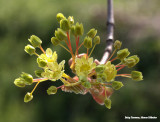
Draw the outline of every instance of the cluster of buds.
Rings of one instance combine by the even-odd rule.
[[[135,55],[128,57],[130,53],[127,48],[120,50],[122,43],[117,40],[114,44],[114,50],[112,54],[108,60],[104,64],[100,64],[98,60],[91,57],[91,55],[96,45],[100,43],[100,38],[97,34],[97,30],[93,28],[89,30],[85,36],[82,40],[81,37],[84,33],[83,23],[74,23],[74,19],[71,15],[67,18],[61,13],[57,13],[57,20],[61,27],[55,31],[55,35],[51,39],[51,41],[54,46],[60,46],[64,49],[71,54],[71,59],[68,61],[71,69],[75,76],[71,77],[65,73],[64,67],[65,63],[65,59],[59,63],[57,61],[58,56],[56,52],[53,52],[49,47],[45,50],[41,47],[42,42],[40,38],[34,35],[31,36],[29,40],[30,44],[26,45],[24,50],[29,54],[37,56],[37,65],[42,69],[34,71],[37,78],[33,79],[31,75],[23,72],[19,78],[15,79],[14,84],[19,87],[24,87],[27,85],[31,85],[34,83],[36,83],[32,91],[27,93],[24,98],[24,102],[28,102],[32,100],[34,91],[37,87],[39,83],[49,80],[53,82],[60,80],[63,84],[60,86],[50,86],[47,91],[48,95],[56,94],[57,90],[60,89],[65,92],[72,92],[76,94],[83,94],[90,93],[95,101],[101,105],[105,105],[109,110],[111,107],[111,101],[110,97],[114,90],[118,90],[124,86],[122,82],[116,80],[117,76],[131,78],[136,81],[140,81],[143,80],[142,72],[137,71],[133,71],[129,74],[118,74],[119,70],[124,69],[122,68],[126,67],[130,68],[135,66],[139,61],[139,56]],[[75,39],[76,45],[76,51],[72,50],[71,39],[72,35]],[[79,54],[78,52],[81,47],[87,48],[85,53]],[[38,54],[35,49],[38,48],[42,51],[42,54]],[[119,60],[119,64],[113,64],[114,60]],[[116,57],[112,58],[116,51],[117,51]]]

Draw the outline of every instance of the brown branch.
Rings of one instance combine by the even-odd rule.
[[[114,20],[113,5],[113,0],[107,0],[108,4],[107,19],[107,33],[106,46],[105,51],[101,60],[100,63],[103,64],[106,62],[110,55],[112,51],[112,47],[114,40]]]

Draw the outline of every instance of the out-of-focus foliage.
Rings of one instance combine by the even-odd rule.
[[[0,73],[0,122],[43,122],[47,121],[62,122],[82,122],[113,121],[111,122],[124,121],[124,116],[159,116],[158,114],[160,106],[160,91],[159,93],[160,85],[160,38],[160,15],[159,0],[132,0],[114,1],[115,17],[115,38],[123,42],[124,46],[132,50],[132,54],[138,54],[141,60],[135,69],[143,72],[144,77],[144,81],[138,83],[130,82],[124,82],[126,87],[124,87],[117,93],[113,94],[112,98],[113,102],[112,110],[107,110],[104,106],[100,106],[92,100],[92,98],[89,94],[84,96],[59,92],[53,96],[48,96],[46,92],[45,92],[52,82],[48,82],[44,87],[43,83],[36,89],[35,94],[37,94],[32,102],[25,104],[22,99],[27,91],[14,86],[13,82],[15,78],[19,76],[19,72],[24,71],[29,73],[33,73],[33,69],[37,68],[33,59],[35,57],[31,57],[24,52],[24,47],[27,43],[29,37],[34,34],[40,37],[43,41],[43,48],[50,47],[54,49],[59,53],[59,60],[63,59],[68,60],[69,54],[64,53],[64,51],[57,47],[53,47],[50,42],[50,38],[53,36],[55,28],[57,28],[56,13],[61,12],[67,16],[72,14],[79,21],[84,23],[84,27],[87,33],[92,26],[97,29],[102,40],[104,40],[99,47],[97,46],[94,52],[93,57],[100,59],[104,51],[106,34],[106,0],[82,0],[78,1],[74,0],[0,0],[0,55],[1,59],[0,62],[1,66]],[[69,70],[68,66],[65,67]]]

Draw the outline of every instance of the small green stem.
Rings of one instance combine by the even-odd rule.
[[[107,61],[109,61],[115,53],[116,51],[116,49],[115,49],[110,57]]]
[[[45,52],[41,45],[39,46],[41,47],[39,47],[44,54],[45,54]]]
[[[117,57],[113,58],[111,61],[110,59],[111,62],[117,59]]]
[[[64,45],[60,44],[59,45],[67,51],[72,55],[71,53]]]
[[[88,57],[90,57],[96,45],[95,43]]]
[[[80,46],[78,47],[78,51],[84,43],[83,41]]]
[[[69,82],[62,78],[60,80],[65,84],[63,85],[70,84]]]
[[[35,52],[34,54],[37,56],[38,56],[40,55]]]
[[[68,85],[64,85],[67,86],[75,86],[80,84],[82,82],[80,81],[79,81],[75,83],[71,83]]]

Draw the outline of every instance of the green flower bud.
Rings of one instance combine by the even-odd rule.
[[[98,36],[97,35],[94,39],[94,43],[97,44],[101,43],[100,42],[100,37]]]
[[[86,88],[91,88],[91,83],[87,81],[88,82],[83,82],[82,85]]]
[[[113,89],[118,90],[122,87],[124,86],[122,82],[116,81],[114,81],[113,83],[112,81],[112,85]]]
[[[30,54],[31,55],[35,54],[35,48],[32,46],[28,44],[29,45],[25,46],[25,49],[24,49],[26,53]]]
[[[70,23],[70,24],[74,24],[74,20],[73,16],[69,16],[68,19]]]
[[[40,46],[42,43],[41,39],[38,37],[34,35],[32,35],[29,40],[29,41],[33,46],[33,47],[37,48],[35,47],[40,47]]]
[[[96,31],[93,27],[93,29],[90,29],[90,30],[87,34],[89,37],[94,38],[97,33],[97,29]]]
[[[120,49],[122,44],[123,43],[118,40],[117,39],[114,43],[114,48],[116,49]]]
[[[66,19],[62,19],[60,22],[60,28],[65,31],[68,31],[70,28],[70,22]]]
[[[25,87],[25,84],[23,79],[21,78],[17,78],[16,80],[15,78],[14,84],[19,87]]]
[[[106,82],[106,75],[101,73],[97,73],[97,81],[100,82]]]
[[[32,100],[33,99],[33,95],[30,93],[28,91],[24,98],[24,102],[26,103]]]
[[[141,72],[137,71],[132,71],[131,74],[131,78],[134,80],[139,81],[143,80],[143,76]]]
[[[62,13],[58,13],[56,17],[58,22],[59,22],[63,19],[65,18],[63,14]]]
[[[42,77],[41,74],[43,71],[44,70],[37,70],[36,69],[35,74],[37,77]]]
[[[136,65],[139,61],[139,59],[137,55],[132,55],[134,56],[131,56],[125,59],[124,58],[124,62],[123,60],[124,64],[128,66],[128,68],[130,68]]]
[[[77,22],[75,26],[75,34],[76,36],[80,36],[83,35],[84,30],[83,27],[82,23],[80,24]]]
[[[39,66],[39,67],[43,67],[47,66],[47,60],[44,60],[40,58],[37,58],[37,62]]]
[[[58,89],[54,86],[52,86],[48,88],[47,93],[49,95],[56,94],[57,90]]]
[[[122,60],[127,57],[130,53],[126,47],[125,49],[119,50],[117,53],[117,58],[121,60]]]
[[[101,65],[97,65],[95,69],[96,71],[96,73],[103,73],[105,69],[104,64],[99,64]]]
[[[32,75],[31,75],[27,73],[22,72],[21,77],[23,80],[24,78],[24,83],[27,85],[31,85],[33,83],[33,79]]]
[[[123,63],[124,61],[125,65],[129,66],[127,67],[130,68],[136,65],[135,60],[136,59],[130,58],[125,58],[127,59],[124,59]]]
[[[74,36],[75,34],[75,28],[74,24],[71,28],[71,32]]]
[[[87,76],[83,75],[80,75],[79,78],[80,81],[83,82],[87,82]]]
[[[60,39],[59,41],[56,37],[52,37],[51,40],[52,44],[56,46],[57,45],[60,43]]]
[[[106,107],[106,108],[111,109],[111,100],[107,98],[106,98],[104,102],[104,103]]]
[[[88,49],[92,47],[92,38],[88,37],[85,37],[84,42],[84,47],[88,48]]]
[[[139,57],[137,55],[134,55],[129,57],[130,58],[136,59],[135,60],[136,65],[139,61]]]
[[[55,32],[55,36],[56,36],[58,40],[62,41],[67,39],[67,35],[66,32],[65,33],[62,29],[58,28]]]

